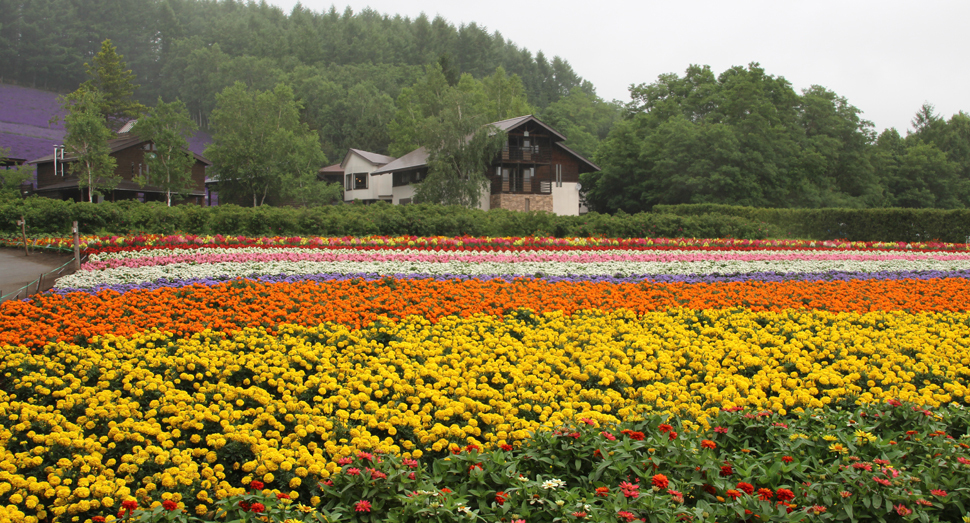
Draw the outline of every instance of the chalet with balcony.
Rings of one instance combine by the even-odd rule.
[[[507,133],[507,142],[490,167],[488,175],[488,196],[481,204],[482,209],[501,208],[522,211],[542,210],[560,215],[578,215],[580,211],[579,178],[580,173],[600,170],[598,166],[562,144],[566,137],[531,115],[527,115],[490,124]],[[371,178],[384,178],[383,184],[390,182],[390,201],[395,204],[410,203],[414,193],[414,184],[422,181],[428,171],[428,152],[422,147],[369,172]]]

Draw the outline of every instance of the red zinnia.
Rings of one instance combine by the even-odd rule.
[[[658,429],[661,433],[665,433],[669,432],[673,430],[673,427],[670,425],[665,423],[659,425]]]
[[[498,491],[495,496],[495,500],[498,505],[503,505],[506,500],[507,502],[508,496],[504,491]]]
[[[264,483],[258,480],[254,480],[250,482],[250,487],[254,490],[262,490],[264,487]]]
[[[760,488],[757,490],[759,497],[759,499],[764,500],[770,500],[774,495],[771,489],[767,488]]]
[[[896,512],[901,516],[906,516],[912,514],[912,510],[907,508],[905,505],[900,504],[895,506]]]
[[[240,501],[238,505],[244,512],[248,512],[249,511],[251,506],[248,502],[242,501]]]
[[[934,489],[930,491],[930,493],[936,496],[945,497],[947,496],[947,492],[943,490],[939,489]]]
[[[106,521],[104,516],[96,516],[92,517],[92,522],[95,523],[105,523],[105,521]]]
[[[627,433],[628,437],[636,441],[641,441],[646,438],[643,432],[635,431],[631,431]]]
[[[790,456],[784,456],[781,458],[784,463],[791,463],[795,460]]]
[[[621,518],[625,519],[628,522],[632,522],[636,517],[633,513],[626,511],[620,510],[622,511],[618,511],[617,515]]]
[[[253,503],[251,507],[251,511],[255,513],[261,513],[265,511],[265,507],[262,503],[256,502],[257,503]]]
[[[453,491],[448,488],[446,487],[447,488],[442,488],[441,491],[443,493],[450,493]]]
[[[735,500],[741,496],[741,492],[737,490],[733,489],[729,489],[727,490],[726,490],[725,494],[733,500]]]
[[[670,431],[669,434],[669,440],[674,440],[677,438],[678,434],[676,431]]]
[[[720,476],[724,477],[728,477],[732,475],[733,473],[733,468],[729,465],[723,465],[725,466],[721,466],[720,475]]]
[[[501,450],[506,451],[512,451],[513,449],[512,445],[506,444],[504,444],[500,446]]]
[[[355,507],[355,511],[360,512],[371,512],[371,503],[367,500],[361,500],[356,502],[354,506]]]
[[[168,511],[173,511],[177,509],[177,503],[170,499],[168,500],[164,500],[162,504],[163,508]]]
[[[715,449],[717,446],[715,442],[711,440],[704,439],[701,443],[702,448],[711,449]]]
[[[754,490],[754,486],[746,482],[740,482],[738,483],[737,484],[737,489],[743,491],[747,494],[753,494]]]
[[[277,499],[280,500],[287,499],[291,499],[289,495],[285,493],[278,493],[277,495]]]
[[[595,491],[595,496],[606,497],[609,493],[609,488],[604,486],[605,487],[597,487]]]
[[[138,504],[136,500],[132,499],[122,501],[122,509],[129,510],[127,511],[132,511],[138,508]]]
[[[668,478],[665,475],[659,474],[652,476],[652,484],[656,487],[662,490],[667,488],[669,484]]]
[[[776,496],[778,500],[785,502],[793,500],[795,496],[792,490],[781,488],[776,491]]]

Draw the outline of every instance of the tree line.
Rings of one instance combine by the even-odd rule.
[[[673,74],[661,75],[656,82],[634,86],[623,116],[598,148],[595,158],[603,171],[582,176],[589,207],[601,212],[640,212],[659,204],[724,204],[756,207],[801,208],[837,207],[852,208],[896,207],[957,209],[970,207],[970,115],[962,111],[947,119],[937,114],[929,103],[919,109],[905,138],[893,127],[877,135],[872,123],[862,118],[860,110],[832,91],[816,85],[798,94],[784,78],[769,75],[755,62],[746,67],[735,66],[716,76],[708,66],[690,66],[683,76]]]
[[[501,34],[472,23],[456,27],[443,18],[388,16],[369,9],[354,14],[353,10],[314,12],[298,4],[289,14],[264,2],[225,0],[30,0],[0,0],[0,81],[67,93],[86,80],[84,65],[93,59],[105,38],[112,41],[133,72],[137,101],[150,106],[160,97],[167,101],[181,100],[198,126],[208,130],[218,93],[240,81],[253,90],[271,90],[285,82],[302,103],[301,119],[318,133],[324,155],[333,158],[353,147],[386,154],[390,143],[387,126],[395,114],[395,102],[401,91],[418,81],[428,64],[437,63],[453,86],[464,72],[480,80],[501,67],[510,75],[517,75],[531,104],[540,110],[574,93],[596,100],[593,85],[579,77],[565,60],[520,48]]]

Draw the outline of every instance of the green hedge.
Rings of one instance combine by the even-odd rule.
[[[769,226],[744,217],[712,214],[694,216],[669,214],[606,215],[591,213],[581,216],[558,216],[544,212],[517,212],[500,209],[485,211],[454,206],[422,205],[395,206],[384,203],[369,205],[355,204],[306,208],[278,207],[245,208],[232,205],[205,207],[186,205],[167,207],[160,202],[78,203],[34,197],[22,201],[0,202],[0,234],[14,234],[19,232],[15,221],[25,214],[30,235],[70,235],[72,221],[77,219],[82,234],[183,233],[261,236],[286,236],[309,235],[330,236],[403,235],[426,236],[472,236],[517,237],[535,235],[562,237],[673,237],[762,239],[777,234]]]
[[[852,209],[831,208],[817,209],[792,209],[760,208],[707,204],[687,204],[683,205],[656,205],[652,211],[658,215],[699,216],[714,214],[733,216],[771,225],[785,237],[821,240],[844,239],[855,241],[890,241],[921,242],[936,241],[958,243],[967,243],[970,236],[970,210],[914,209],[902,208]]]

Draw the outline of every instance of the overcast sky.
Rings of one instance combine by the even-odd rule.
[[[961,110],[970,112],[970,1],[931,0],[751,1],[714,0],[616,1],[418,0],[303,0],[302,5],[318,13],[334,6],[341,12],[349,5],[356,13],[368,7],[381,13],[414,18],[423,12],[432,18],[438,14],[456,26],[474,22],[533,52],[543,51],[547,57],[560,56],[571,64],[576,73],[593,83],[600,97],[627,102],[630,84],[651,83],[664,72],[682,74],[689,64],[709,65],[717,75],[731,66],[759,62],[768,74],[786,78],[798,92],[815,84],[827,87],[863,111],[863,117],[873,122],[877,131],[894,126],[904,135],[920,105],[929,101],[945,119]],[[289,13],[297,0],[267,0]]]

